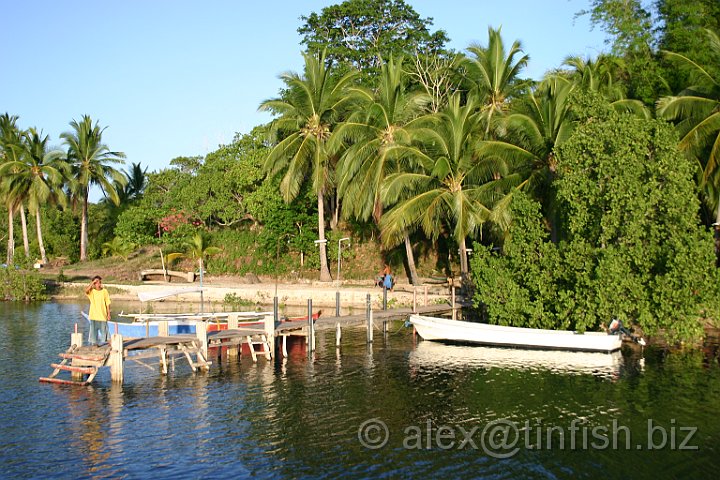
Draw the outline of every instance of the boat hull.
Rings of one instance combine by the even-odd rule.
[[[409,321],[415,328],[418,334],[425,340],[448,342],[536,349],[548,349],[593,352],[612,352],[620,349],[622,341],[619,335],[609,335],[599,332],[578,333],[570,331],[548,330],[500,326],[416,315],[411,315]]]

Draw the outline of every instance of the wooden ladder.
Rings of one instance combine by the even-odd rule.
[[[198,344],[193,341],[190,345],[182,344],[178,344],[178,349],[183,352],[193,372],[200,368],[207,370],[209,370],[211,363],[203,354],[202,350]],[[197,361],[193,361],[191,354],[195,354]],[[167,373],[167,367],[165,366],[164,373]]]
[[[74,344],[65,352],[58,355],[63,359],[60,363],[51,363],[50,367],[54,368],[53,372],[47,377],[40,377],[39,382],[75,385],[87,385],[91,383],[97,374],[100,367],[105,365],[111,350],[107,348],[102,355],[87,353],[80,353]],[[56,378],[61,371],[67,371],[73,373],[88,375],[85,380],[71,380]],[[75,363],[78,365],[71,365]]]
[[[272,358],[271,351],[269,343],[265,334],[258,335],[260,339],[258,340],[253,340],[252,336],[247,336],[246,339],[253,361],[257,363],[257,354],[263,354],[268,361]],[[256,345],[262,346],[262,349],[256,351],[255,348]]]

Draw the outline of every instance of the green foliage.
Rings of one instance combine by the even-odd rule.
[[[253,301],[240,297],[234,293],[227,293],[224,298],[223,301],[224,306],[230,308],[230,311],[238,311],[244,307],[250,307],[256,305]]]
[[[614,318],[635,323],[649,334],[663,333],[670,339],[692,340],[701,333],[701,318],[718,315],[718,272],[714,266],[712,238],[697,222],[698,203],[692,178],[693,165],[677,151],[677,140],[671,127],[664,123],[615,113],[593,97],[576,100],[577,118],[583,119],[571,138],[558,149],[559,177],[555,184],[561,220],[560,243],[556,245],[548,241],[538,206],[522,195],[515,194],[511,206],[514,218],[502,255],[477,245],[472,267],[476,287],[475,304],[483,309],[491,322],[508,325],[584,330],[595,329]]]
[[[337,5],[331,5],[322,9],[320,14],[314,13],[300,18],[305,22],[297,31],[303,37],[301,43],[306,44],[308,52],[319,52],[325,50],[329,60],[340,64],[340,70],[345,71],[351,68],[359,69],[366,77],[373,77],[379,73],[382,58],[387,59],[391,57],[411,56],[441,52],[449,40],[445,32],[441,30],[431,33],[432,18],[421,18],[410,5],[401,0],[347,0]]]
[[[26,270],[18,270],[6,267],[0,269],[0,300],[11,301],[27,301],[43,300],[46,298],[45,291],[45,286],[37,273]]]
[[[475,244],[471,264],[476,291],[473,301],[475,306],[481,309],[491,322],[502,325],[522,326],[540,328],[563,328],[576,327],[567,323],[558,325],[552,306],[558,272],[559,256],[554,244],[549,242],[549,234],[543,227],[540,205],[520,191],[514,193],[510,208],[514,219],[509,229],[502,254],[497,247]]]
[[[108,255],[114,257],[120,257],[126,260],[131,252],[132,253],[136,246],[134,243],[126,241],[121,237],[115,237],[111,240],[102,244],[102,251],[103,255]]]
[[[79,241],[80,223],[78,218],[71,211],[54,208],[46,208],[41,211],[43,230],[43,237],[47,253],[49,257],[64,257],[70,262],[76,262],[79,257]]]

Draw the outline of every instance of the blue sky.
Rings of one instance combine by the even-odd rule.
[[[140,162],[152,171],[166,167],[177,156],[204,155],[232,139],[236,132],[244,133],[272,118],[256,109],[264,99],[276,97],[281,84],[277,76],[283,72],[301,70],[300,18],[340,1],[122,0],[0,0],[2,23],[0,30],[0,111],[19,116],[21,128],[35,126],[50,135],[52,145],[60,145],[59,134],[70,129],[68,123],[87,113],[105,128],[104,141],[111,149],[126,152],[128,162]],[[558,66],[567,55],[595,56],[606,49],[602,30],[591,30],[587,16],[574,19],[575,13],[587,8],[590,0],[406,0],[422,18],[433,17],[433,29],[444,29],[451,40],[450,47],[463,51],[471,42],[486,44],[488,26],[500,26],[507,45],[518,39],[531,60],[524,75],[539,79],[545,71]]]

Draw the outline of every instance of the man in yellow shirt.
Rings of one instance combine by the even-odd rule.
[[[109,291],[102,286],[102,280],[100,276],[93,277],[90,285],[85,289],[85,293],[90,302],[89,315],[90,322],[89,345],[97,345],[98,341],[98,334],[100,334],[100,343],[107,342],[107,336],[108,332],[107,321],[111,319]]]

